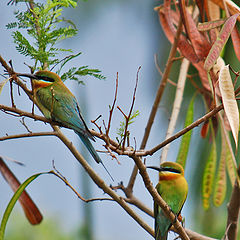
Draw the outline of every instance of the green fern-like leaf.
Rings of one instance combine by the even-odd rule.
[[[75,74],[79,76],[85,76],[87,75],[92,76],[100,80],[104,80],[106,77],[99,73],[102,72],[98,69],[89,69],[88,66],[83,66],[79,68],[78,69]]]
[[[100,73],[100,70],[96,69],[90,69],[86,68],[89,66],[81,66],[83,67],[79,67],[78,69],[75,67],[70,68],[68,71],[63,74],[62,73],[61,79],[64,81],[68,79],[69,80],[74,80],[78,82],[80,84],[84,84],[82,80],[79,79],[79,77],[84,76],[92,76],[96,78],[102,80],[100,79],[105,79],[105,78],[102,74],[98,74]]]
[[[7,29],[12,29],[17,27],[17,22],[11,22],[13,23],[8,23],[6,26]]]
[[[12,35],[14,39],[14,41],[17,45],[16,48],[18,51],[19,52],[25,56],[31,56],[33,59],[36,53],[36,49],[34,49],[30,43],[28,41],[19,31],[14,31]]]

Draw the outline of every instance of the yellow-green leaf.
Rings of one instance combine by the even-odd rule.
[[[233,85],[229,70],[229,66],[227,65],[223,67],[222,67],[219,74],[219,86],[222,97],[222,100],[225,112],[230,125],[231,129],[235,142],[236,146],[237,146],[238,139],[239,123],[239,112],[237,102],[235,96],[235,94]]]
[[[179,150],[176,162],[180,164],[185,168],[186,161],[188,153],[191,137],[192,131],[193,130],[189,131],[185,134],[183,135]],[[186,127],[192,123],[193,122],[194,112],[194,106],[195,94],[191,101],[188,108],[186,118],[184,127]]]
[[[235,181],[237,177],[237,172],[232,155],[230,151],[229,147],[226,143],[226,162],[228,175],[230,179],[232,187],[233,186],[234,186]]]
[[[29,184],[39,176],[43,174],[48,174],[51,172],[42,172],[44,173],[39,173],[34,175],[30,177],[24,182],[22,183],[14,194],[9,203],[8,204],[7,208],[6,208],[1,221],[0,230],[0,240],[3,240],[7,222],[8,222],[9,217],[17,201],[21,195],[21,194]]]
[[[206,163],[203,175],[203,190],[202,188],[203,194],[203,206],[206,211],[209,207],[209,200],[212,193],[213,184],[215,175],[216,164],[217,154],[216,149],[216,145],[215,138],[213,138],[213,140],[210,153]]]
[[[11,78],[8,78],[0,82],[0,95],[2,91],[2,90],[5,85],[10,79]]]
[[[226,154],[227,150],[225,137],[223,133],[222,135],[222,139],[221,154],[218,168],[217,172],[217,176],[215,184],[213,200],[214,205],[218,207],[222,204],[225,198],[226,194]]]

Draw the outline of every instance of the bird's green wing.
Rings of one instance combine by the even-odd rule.
[[[58,87],[51,91],[51,87],[46,87],[38,90],[36,94],[38,103],[44,107],[44,111],[41,109],[43,113],[46,117],[50,118],[55,121],[59,122],[71,128],[77,132],[92,139],[93,138],[87,127],[87,126],[81,114],[76,98]]]

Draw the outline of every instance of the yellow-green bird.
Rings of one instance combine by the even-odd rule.
[[[159,171],[159,182],[156,186],[157,191],[162,198],[169,206],[174,214],[179,215],[187,197],[188,189],[188,185],[186,180],[184,177],[184,171],[183,167],[179,164],[174,162],[164,162],[158,167],[147,167]],[[154,207],[155,229],[155,240],[167,240],[168,231],[172,224],[171,222],[165,215],[161,208],[154,202]]]
[[[33,74],[25,74],[17,73],[17,76],[27,77],[32,79],[32,86],[33,90],[34,100],[37,105],[46,118],[51,119],[64,125],[74,130],[80,138],[90,153],[97,163],[101,163],[112,179],[113,179],[110,174],[105,167],[101,159],[92,145],[89,139],[95,141],[86,124],[81,113],[79,106],[75,97],[70,91],[64,84],[60,77],[56,73],[49,71],[45,70],[41,70]]]

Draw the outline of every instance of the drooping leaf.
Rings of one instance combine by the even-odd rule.
[[[224,198],[225,200],[227,186],[226,185],[226,155],[227,151],[226,142],[224,134],[222,134],[222,140],[221,153],[217,174],[214,190],[213,201],[214,205],[218,207],[223,204]]]
[[[180,0],[179,3],[180,10],[181,14],[181,18],[183,22],[187,36],[190,41],[192,44],[193,48],[197,55],[199,60],[201,60],[206,57],[211,47],[210,44],[205,37],[201,32],[199,32],[193,19],[186,8],[185,2],[184,0]]]
[[[204,64],[204,68],[208,71],[211,69],[217,60],[217,59],[220,55],[220,54],[230,35],[232,31],[234,26],[235,26],[236,20],[239,14],[235,14],[227,19],[220,32],[217,38],[217,39],[211,48],[207,57]]]
[[[19,200],[20,203],[29,222],[34,225],[39,224],[42,220],[42,215],[38,208],[31,198],[28,193],[24,190],[18,200]],[[8,183],[14,192],[18,189],[21,184],[15,176],[14,174],[8,167],[1,157],[0,158],[0,171],[4,178]]]
[[[190,143],[192,132],[192,130],[183,135],[179,150],[176,162],[180,164],[185,168],[186,162],[187,157]],[[194,112],[194,104],[195,96],[194,96],[191,101],[188,108],[184,127],[186,127],[192,123],[193,122]]]
[[[6,208],[2,218],[0,229],[0,240],[3,240],[7,222],[8,222],[9,217],[15,205],[21,194],[29,184],[39,176],[43,174],[49,174],[46,172],[42,172],[44,173],[39,173],[34,175],[30,177],[24,182],[20,185],[18,189],[13,196],[8,204],[7,208]]]
[[[179,22],[179,17],[175,11],[171,10],[170,3],[166,2],[164,5],[164,8],[160,7],[154,9],[157,10],[159,15],[159,19],[166,36],[171,43],[173,44],[176,33],[176,27],[174,26],[177,26]],[[187,39],[183,34],[181,34],[178,41],[178,48],[182,55],[188,59],[191,63],[195,63],[199,61],[199,60],[192,46]]]
[[[239,62],[240,60],[240,35],[238,30],[236,26],[235,25],[231,33],[231,37],[235,53],[238,60]]]
[[[236,147],[238,142],[239,120],[239,112],[237,102],[235,96],[234,89],[232,81],[229,70],[229,66],[228,65],[221,68],[219,75],[219,86],[222,97],[222,100],[225,112],[231,128],[231,130],[235,141]]]
[[[232,155],[229,148],[228,144],[226,144],[226,163],[228,175],[232,186],[234,186],[236,178],[237,178],[237,172],[234,162]]]
[[[214,180],[215,176],[216,164],[217,157],[216,146],[215,138],[213,138],[210,153],[207,160],[204,170],[203,177],[203,185],[202,189],[203,197],[203,206],[206,211],[209,207],[210,197],[212,193]]]

